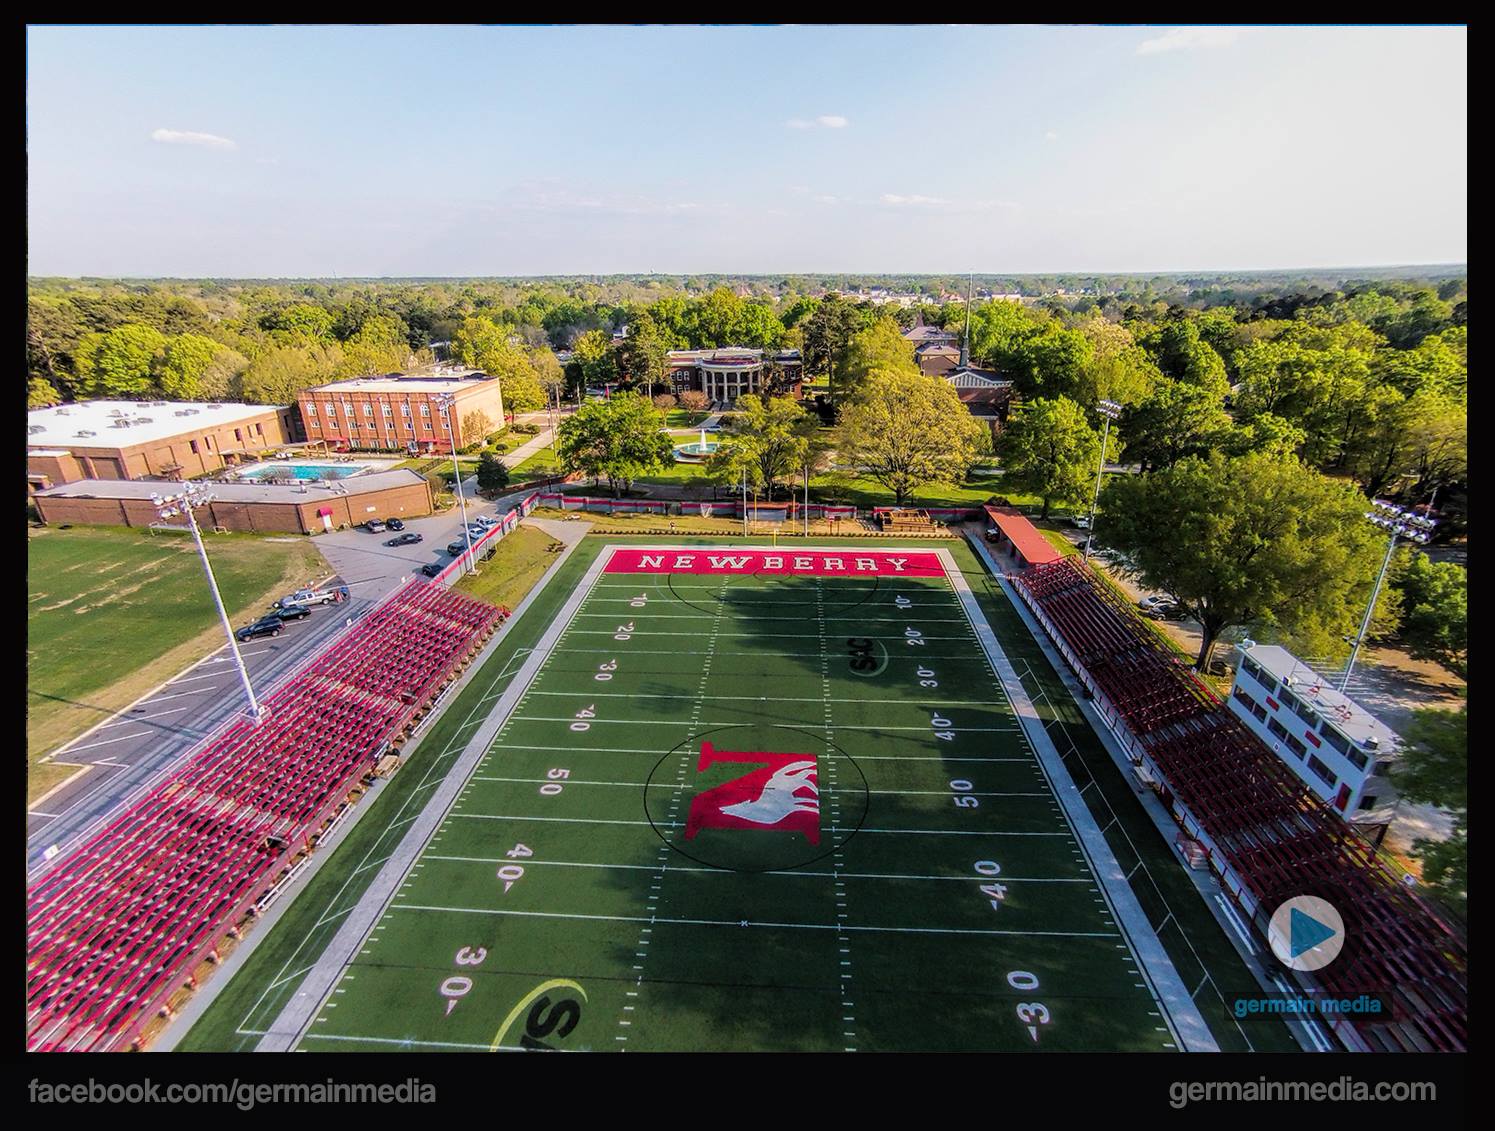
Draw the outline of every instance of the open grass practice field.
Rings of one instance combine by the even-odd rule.
[[[541,1047],[569,1050],[1176,1050],[1181,1038],[1155,984],[1157,943],[1124,931],[1082,830],[1072,826],[982,644],[987,622],[959,593],[934,550],[827,548],[814,555],[819,577],[795,569],[806,548],[693,547],[678,551],[640,545],[605,548],[565,609],[497,736],[298,1042],[301,1050],[476,1050]],[[1150,941],[1154,965],[1138,961]]]
[[[187,535],[117,528],[80,527],[34,531],[28,539],[27,747],[32,762],[224,643],[194,542]],[[330,571],[315,545],[303,539],[268,539],[251,535],[209,535],[208,550],[225,604],[236,623],[284,593]],[[39,785],[48,769],[34,766]]]

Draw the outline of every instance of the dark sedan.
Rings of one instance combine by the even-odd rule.
[[[387,521],[386,525],[389,530],[398,532],[404,530],[404,525],[403,521],[397,518],[392,518]]]
[[[387,547],[395,547],[420,543],[424,540],[421,534],[414,532],[406,532],[392,539],[386,540],[384,544]]]
[[[278,613],[261,618],[253,623],[238,630],[235,634],[237,640],[243,642],[265,636],[277,636],[283,631],[284,623]]]

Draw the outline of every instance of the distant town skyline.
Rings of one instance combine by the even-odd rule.
[[[30,27],[27,38],[29,272],[34,275],[228,278],[443,278],[564,275],[1083,274],[1324,270],[1462,264],[1467,260],[1467,36],[1465,28],[887,27]]]

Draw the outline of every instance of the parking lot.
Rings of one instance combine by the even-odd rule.
[[[45,863],[48,852],[57,847],[60,855],[84,831],[111,813],[121,802],[176,761],[245,707],[241,684],[226,645],[51,755],[53,762],[86,766],[84,771],[36,802],[27,813],[27,872]],[[374,602],[355,593],[349,601],[312,608],[310,617],[287,624],[281,635],[250,640],[239,647],[257,695],[261,695],[370,608]]]

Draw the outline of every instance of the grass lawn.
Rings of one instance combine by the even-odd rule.
[[[547,446],[527,458],[516,467],[511,469],[511,478],[517,481],[554,476],[563,472],[557,455]]]
[[[698,412],[692,412],[682,408],[670,409],[666,414],[666,426],[672,428],[688,428],[697,426],[708,417],[708,413],[704,411]]]
[[[1033,501],[1027,496],[1017,496],[1003,489],[1001,474],[990,467],[976,467],[961,484],[928,484],[916,490],[908,504],[937,507],[979,506],[994,495],[1007,495],[1017,506]],[[895,505],[894,493],[888,488],[868,478],[840,471],[832,471],[811,478],[811,501],[854,505],[864,508]]]
[[[479,574],[462,577],[453,588],[460,593],[497,606],[501,605],[513,610],[552,564],[565,546],[535,526],[521,525],[497,543],[494,558],[478,563]]]
[[[78,527],[67,530],[49,528],[33,531],[28,539],[28,764],[73,737],[224,643],[196,549],[188,536],[110,527]],[[235,623],[248,619],[284,593],[330,572],[312,540],[298,537],[276,540],[246,534],[209,535],[208,551],[223,598]],[[60,779],[50,770],[32,783],[38,794]]]

